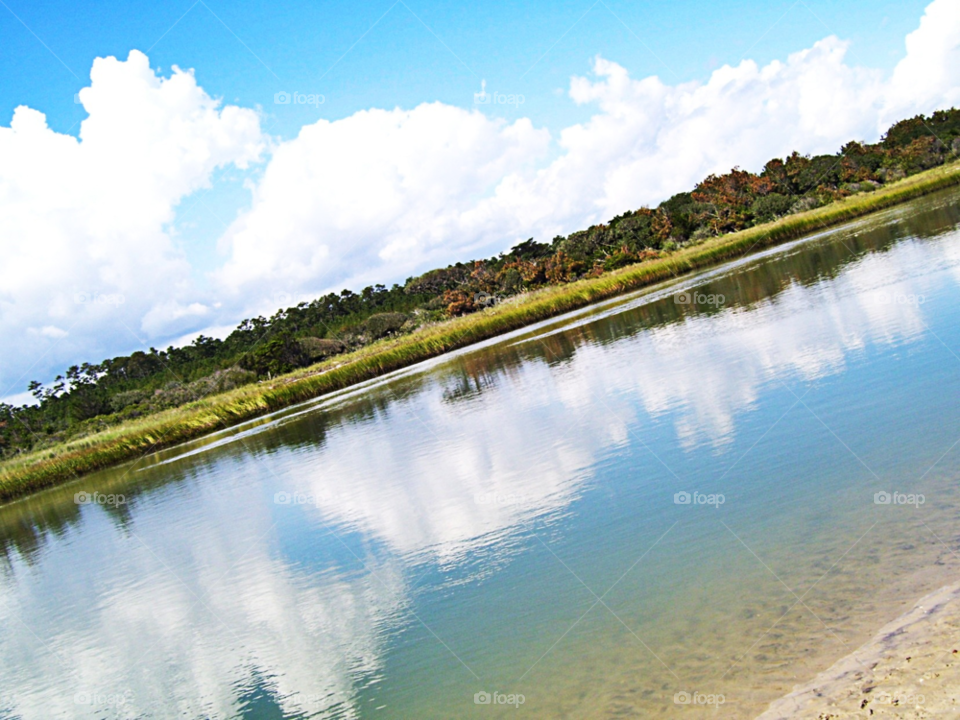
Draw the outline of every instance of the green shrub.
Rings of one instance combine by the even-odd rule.
[[[118,393],[110,398],[110,405],[113,412],[118,412],[129,406],[138,404],[150,396],[149,391],[143,390],[132,390]]]
[[[347,345],[342,340],[311,337],[298,339],[301,348],[311,361],[314,362],[343,352],[347,349]]]
[[[759,198],[753,204],[751,210],[757,222],[767,222],[775,219],[788,213],[794,202],[794,198],[775,192]]]
[[[254,372],[258,376],[271,376],[281,374],[309,364],[310,360],[297,340],[287,334],[280,334],[262,343],[251,351],[242,356],[239,363],[240,367],[245,370]]]
[[[364,325],[367,332],[373,339],[378,339],[383,337],[400,329],[407,320],[407,316],[402,313],[380,313],[370,316],[367,320]]]
[[[508,294],[513,294],[522,291],[522,278],[519,272],[516,268],[511,267],[504,271],[501,280],[501,289]]]

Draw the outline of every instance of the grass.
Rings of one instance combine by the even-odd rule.
[[[870,194],[860,194],[816,209],[686,247],[663,258],[629,266],[600,277],[537,290],[484,311],[423,328],[405,336],[383,340],[353,352],[269,381],[247,386],[158,413],[52,447],[28,453],[0,463],[0,502],[71,480],[83,474],[127,461],[283,408],[355,384],[471,344],[631,291],[809,234],[941,189],[960,184],[960,162],[914,175]]]

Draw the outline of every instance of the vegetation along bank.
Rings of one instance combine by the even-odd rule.
[[[186,347],[144,351],[70,368],[50,386],[29,383],[38,405],[15,407],[0,403],[0,500],[7,500],[207,433],[521,327],[638,288],[798,237],[960,182],[960,109],[897,122],[878,144],[847,143],[837,154],[770,160],[759,175],[740,170],[706,178],[690,192],[681,193],[654,207],[627,212],[599,225],[542,243],[529,239],[497,257],[442,267],[388,288],[382,285],[330,294],[279,311],[271,317],[245,320],[224,340],[202,336]]]

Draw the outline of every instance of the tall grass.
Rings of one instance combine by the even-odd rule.
[[[272,380],[203,399],[178,408],[168,410],[0,463],[0,502],[63,482],[97,469],[115,465],[318,396],[587,305],[817,231],[946,187],[960,184],[960,162],[921,173],[870,194],[859,195],[777,221],[713,239],[658,259],[626,267],[596,278],[541,289],[481,312],[420,329],[409,335],[383,341]]]

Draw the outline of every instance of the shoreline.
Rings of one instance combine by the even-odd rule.
[[[387,339],[307,368],[135,420],[0,462],[0,503],[8,502],[40,490],[69,482],[96,470],[115,466],[209,434],[445,354],[607,300],[790,242],[935,192],[960,185],[960,162],[925,171],[867,194],[855,195],[819,208],[683,248],[663,258],[643,262],[593,278],[535,290],[486,310],[423,327],[408,335]]]
[[[943,718],[960,716],[960,581],[931,592],[919,599],[910,610],[885,625],[865,644],[807,682],[797,686],[788,694],[771,703],[756,720],[787,720],[791,718],[816,718],[820,720],[843,720],[847,718]]]

